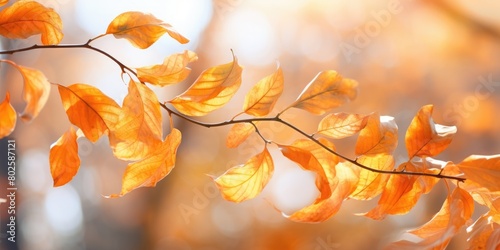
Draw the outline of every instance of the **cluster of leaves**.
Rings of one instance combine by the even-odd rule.
[[[152,187],[169,174],[175,165],[177,151],[182,139],[181,132],[173,126],[173,116],[206,127],[233,125],[225,142],[229,148],[236,148],[253,133],[257,133],[263,140],[263,150],[241,165],[230,168],[223,175],[213,178],[223,197],[228,201],[239,202],[251,199],[260,194],[273,175],[274,165],[270,150],[273,145],[286,157],[304,169],[315,173],[319,194],[314,203],[286,217],[293,221],[314,223],[325,221],[336,214],[345,199],[369,200],[380,196],[377,206],[362,215],[379,221],[389,215],[407,214],[423,194],[428,194],[439,181],[444,181],[449,191],[440,211],[426,224],[408,232],[422,238],[419,242],[399,241],[388,246],[395,249],[415,247],[443,249],[460,229],[470,222],[474,207],[474,201],[490,209],[469,227],[471,249],[492,249],[499,246],[500,222],[500,155],[487,156],[473,155],[457,164],[435,159],[451,142],[457,127],[435,124],[432,118],[433,105],[422,106],[406,131],[405,140],[409,160],[396,167],[393,154],[397,146],[398,128],[393,118],[377,114],[329,113],[334,109],[356,98],[358,83],[332,70],[323,71],[313,78],[294,102],[274,116],[269,116],[283,91],[284,78],[282,69],[278,66],[276,71],[257,82],[244,98],[242,111],[229,121],[209,124],[197,121],[191,117],[205,115],[224,106],[238,90],[242,81],[242,69],[234,55],[231,62],[212,67],[202,72],[185,92],[168,101],[160,102],[148,85],[164,87],[184,81],[191,72],[187,65],[197,60],[196,52],[188,51],[168,56],[161,64],[136,68],[127,67],[107,53],[91,45],[92,41],[107,35],[126,39],[137,48],[146,49],[166,33],[180,43],[188,43],[187,39],[167,24],[151,15],[138,12],[127,12],[119,15],[110,23],[105,33],[79,45],[58,45],[63,37],[61,19],[55,11],[34,1],[22,0],[3,8],[0,13],[0,35],[13,39],[21,39],[40,34],[42,45],[0,52],[10,54],[36,49],[73,48],[86,48],[107,56],[121,67],[122,73],[129,75],[128,94],[120,105],[95,87],[81,83],[66,86],[49,82],[42,72],[4,59],[0,61],[14,66],[24,77],[23,98],[27,104],[20,116],[24,122],[29,122],[37,116],[49,97],[51,85],[57,85],[63,106],[72,125],[50,148],[50,168],[55,186],[65,185],[77,174],[80,164],[77,139],[82,136],[93,142],[106,135],[116,158],[130,162],[123,175],[121,192],[108,197],[120,197],[139,187]],[[298,108],[316,115],[324,115],[315,133],[309,135],[279,116],[291,108]],[[259,124],[269,122],[282,123],[305,137],[288,145],[268,140],[259,131]],[[15,128],[17,113],[10,103],[10,96],[8,91],[0,107],[0,138],[8,136]],[[337,152],[332,141],[356,135],[355,159],[350,159]],[[170,122],[170,132],[164,139],[161,108],[167,111]],[[250,115],[248,119],[235,119],[242,114]]]

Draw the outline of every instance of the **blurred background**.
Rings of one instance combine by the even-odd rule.
[[[184,91],[205,68],[231,61],[233,50],[244,70],[242,88],[226,107],[200,119],[206,122],[223,122],[241,111],[244,95],[257,81],[273,72],[279,62],[284,72],[286,89],[275,107],[275,114],[295,99],[310,80],[320,71],[334,69],[344,76],[359,81],[359,95],[355,101],[335,110],[356,113],[376,112],[394,117],[399,126],[400,146],[395,155],[397,162],[405,161],[404,135],[407,127],[421,106],[433,103],[435,123],[458,126],[458,133],[450,147],[437,158],[457,162],[472,154],[498,154],[500,150],[500,30],[499,2],[490,0],[469,1],[463,0],[378,0],[374,1],[308,0],[287,1],[281,0],[190,0],[180,1],[42,0],[43,4],[50,6],[60,13],[64,24],[64,43],[84,43],[89,39],[105,32],[110,21],[120,13],[132,10],[150,13],[170,24],[192,42],[182,46],[166,35],[147,50],[136,49],[126,41],[107,36],[95,41],[93,45],[108,52],[131,68],[161,63],[166,56],[188,49],[196,52],[200,59],[189,66],[194,70],[186,81],[163,89],[155,88],[160,100],[165,101]],[[288,221],[277,209],[290,213],[310,204],[317,194],[314,184],[314,176],[284,158],[275,147],[271,147],[276,169],[271,181],[258,198],[238,204],[223,200],[207,174],[216,176],[262,151],[263,143],[255,134],[237,149],[226,149],[225,138],[229,127],[206,129],[177,120],[175,126],[183,132],[175,169],[154,188],[138,189],[120,199],[107,199],[102,196],[120,192],[122,175],[127,163],[113,158],[106,137],[94,143],[79,138],[79,152],[82,162],[79,172],[71,182],[63,187],[53,188],[48,163],[49,147],[70,127],[56,88],[52,88],[49,101],[39,117],[29,124],[18,122],[15,132],[10,136],[17,143],[17,243],[10,246],[14,249],[204,249],[378,249],[401,237],[403,231],[424,224],[439,210],[446,196],[446,187],[441,183],[429,194],[423,197],[407,216],[388,216],[384,221],[376,221],[353,214],[369,211],[378,201],[346,201],[337,215],[322,224],[303,224]],[[120,68],[105,56],[83,49],[32,50],[4,57],[22,65],[41,69],[51,82],[62,84],[85,83],[97,86],[121,104],[127,89],[120,75]],[[21,76],[9,66],[1,64],[0,97],[8,90],[16,111],[23,111]],[[292,108],[281,117],[309,133],[314,132],[320,118]],[[262,127],[264,136],[281,143],[289,143],[300,137],[281,125],[270,124]],[[39,42],[39,36],[24,40],[1,40],[2,50],[27,47]],[[334,141],[339,152],[353,157],[355,138]],[[464,228],[447,249],[465,249],[467,236]],[[6,243],[5,224],[8,215],[5,208],[0,209],[1,243]],[[6,197],[6,172],[2,166],[0,197]],[[1,152],[7,152],[6,137],[1,143]],[[485,212],[477,205],[474,219]],[[164,112],[165,134],[170,129]]]

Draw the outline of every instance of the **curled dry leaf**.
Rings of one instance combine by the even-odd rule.
[[[467,231],[470,236],[467,240],[468,241],[469,249],[473,250],[494,249],[500,249],[500,224],[496,223],[494,218],[497,217],[498,219],[498,214],[486,213],[479,218],[474,224],[467,228]]]
[[[335,139],[340,139],[345,138],[351,136],[355,134],[365,127],[368,120],[368,116],[366,115],[355,114],[339,113],[333,113],[326,116],[321,120],[318,126],[318,133],[331,137]]]
[[[142,187],[153,187],[166,176],[168,175],[175,166],[177,150],[181,142],[181,132],[173,127],[171,132],[160,145],[153,150],[144,158],[139,161],[129,164],[126,169],[122,181],[122,186],[120,194],[113,194],[106,197],[111,198],[120,197],[135,189]]]
[[[238,123],[233,125],[228,133],[226,141],[226,146],[229,148],[235,148],[237,147],[247,139],[255,130],[255,128],[253,124],[249,123]]]
[[[457,128],[454,126],[446,126],[435,124],[432,117],[433,105],[427,105],[422,107],[412,121],[407,130],[405,138],[406,146],[408,153],[410,159],[416,156],[420,157],[431,156],[436,156],[448,147],[452,140],[453,135],[457,132]]]
[[[328,70],[319,73],[305,88],[294,103],[292,103],[289,107],[293,107],[303,109],[314,114],[321,115],[329,110],[340,106],[356,98],[357,94],[357,89],[358,83],[351,79],[343,78],[340,74],[333,70]]]
[[[167,33],[174,39],[183,44],[189,42],[189,40],[174,30],[171,25],[163,22],[152,15],[134,11],[126,12],[119,15],[110,23],[105,34],[112,34],[117,38],[122,38],[126,39],[136,47],[143,49],[150,47],[154,43],[164,34]]]
[[[240,202],[251,199],[260,194],[271,178],[274,171],[274,166],[272,158],[266,147],[264,151],[251,158],[243,165],[232,167],[223,174],[215,179],[214,182],[221,192],[224,199],[234,202]]]
[[[14,2],[11,6],[7,7],[0,12],[0,35],[12,39],[24,39],[34,35],[41,34],[41,42],[45,45],[50,45],[59,44],[63,37],[62,28],[62,22],[60,16],[52,8],[48,8],[35,1],[23,0]]]
[[[129,82],[128,93],[123,102],[122,108],[118,120],[115,125],[111,127],[109,137],[110,145],[113,150],[114,155],[118,158],[124,160],[138,160],[143,158],[161,144],[163,136],[162,129],[162,117],[159,103],[156,94],[145,85],[132,81]]]
[[[179,53],[171,55],[164,60],[163,64],[137,68],[137,76],[140,81],[150,83],[154,85],[163,86],[181,82],[186,79],[191,71],[192,70],[186,66],[190,63],[197,60],[198,58],[195,52],[185,50],[184,53]]]
[[[391,244],[387,249],[445,249],[452,237],[458,233],[461,227],[465,225],[467,221],[471,218],[474,208],[473,200],[468,192],[458,187],[456,187],[452,194],[445,201],[440,211],[428,222],[422,226],[416,229],[407,232],[423,239],[418,242],[412,242],[405,240],[399,241]]]
[[[272,74],[262,79],[255,85],[252,88],[245,97],[243,108],[244,112],[251,115],[256,116],[264,116],[270,113],[274,107],[278,99],[281,95],[283,91],[284,87],[284,79],[283,72],[279,66],[278,69]]]
[[[472,155],[463,160],[461,163],[457,164],[458,168],[464,173],[467,180],[473,181],[488,189],[493,192],[496,191],[500,191],[500,154],[498,155],[492,155],[488,156],[478,155]]]
[[[316,199],[315,204],[331,196],[332,192],[330,187],[328,178],[323,167],[318,159],[314,156],[312,152],[304,148],[309,145],[310,141],[305,139],[301,139],[296,141],[291,145],[279,145],[281,151],[283,155],[292,161],[298,164],[304,169],[314,172],[316,175],[316,179],[315,183],[320,193],[319,197]],[[334,168],[328,168],[331,170]]]
[[[73,179],[73,177],[77,174],[80,164],[80,159],[78,155],[78,151],[77,136],[75,129],[71,126],[70,129],[61,136],[51,147],[49,156],[50,168],[51,173],[54,183],[54,187],[60,186],[64,185]]]
[[[8,91],[4,100],[0,105],[0,113],[2,114],[0,118],[0,139],[5,137],[11,134],[14,130],[16,124],[17,118],[17,114],[15,110],[10,103],[10,94]]]
[[[186,115],[193,116],[202,116],[222,107],[224,105],[230,100],[239,88],[241,84],[242,69],[238,64],[236,58],[233,58],[233,62],[213,67],[208,69],[201,73],[197,80],[182,94],[169,101],[178,111]]]
[[[112,99],[104,94],[98,89],[92,86],[84,84],[74,84],[68,87],[58,85],[59,91],[63,106],[71,123],[81,129],[84,134],[90,141],[95,142],[104,134],[114,127],[118,120],[121,110],[118,104]]]

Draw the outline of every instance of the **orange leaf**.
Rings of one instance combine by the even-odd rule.
[[[139,80],[143,82],[147,82],[155,85],[164,86],[180,82],[187,78],[187,77],[191,71],[191,69],[187,67],[187,64],[192,62],[198,59],[198,58],[195,52],[185,50],[183,53],[174,54],[168,57],[164,60],[163,64],[137,68],[137,76]]]
[[[367,122],[366,126],[360,131],[359,136],[357,140],[355,151],[356,155],[364,155],[387,154],[392,154],[397,146],[398,142],[397,136],[398,128],[395,122],[393,117],[385,116],[378,117],[380,116],[376,113],[369,116]]]
[[[249,137],[255,130],[255,128],[253,124],[249,123],[238,123],[231,127],[226,140],[226,146],[229,148],[235,148],[237,147]]]
[[[387,249],[445,249],[453,236],[458,233],[461,227],[465,225],[467,221],[471,218],[474,208],[473,200],[469,193],[461,188],[457,187],[453,192],[446,200],[441,209],[431,220],[419,228],[407,232],[423,239],[418,242],[412,242],[405,240],[399,241],[392,244]]]
[[[7,7],[0,12],[0,35],[12,39],[24,39],[34,35],[41,34],[41,40],[44,45],[48,45],[59,44],[63,37],[62,28],[62,22],[60,16],[52,8],[48,8],[35,1],[22,0],[14,2],[12,5]]]
[[[334,113],[326,116],[321,120],[318,126],[318,133],[331,137],[335,139],[340,139],[348,137],[353,135],[358,132],[365,127],[368,120],[368,116],[364,115],[356,114],[338,113]]]
[[[467,232],[468,232],[470,236],[467,240],[469,244],[469,248],[467,249],[473,250],[496,249],[500,249],[500,225],[493,220],[495,216],[490,213],[486,213],[476,220],[474,224],[467,228]]]
[[[485,156],[479,155],[472,155],[463,160],[462,162],[457,165],[460,170],[465,174],[465,178],[469,180],[473,181],[487,188],[491,191],[500,191],[500,154],[498,155]]]
[[[330,186],[332,189],[332,195],[328,198],[317,203],[313,204],[298,211],[287,217],[292,221],[312,223],[322,222],[327,220],[336,214],[339,210],[343,202],[349,195],[349,194],[355,190],[358,179],[357,174],[351,165],[340,162],[335,167],[336,176],[330,182]]]
[[[136,82],[130,81],[128,90],[128,94],[125,98],[123,104],[122,111],[119,115],[118,122],[111,128],[109,138],[111,147],[115,156],[120,159],[125,160],[138,160],[143,158],[161,144],[163,136],[162,133],[162,116],[158,100],[155,93],[146,86]]]
[[[71,128],[66,132],[51,146],[49,158],[51,174],[54,182],[54,187],[61,186],[71,181],[78,171],[80,164],[80,159],[78,155],[78,148],[76,131],[73,127],[69,127]]]
[[[316,173],[316,180],[315,182],[320,194],[315,203],[317,203],[322,200],[326,199],[331,196],[332,191],[329,185],[329,181],[324,169],[318,159],[307,149],[303,149],[308,147],[310,141],[305,139],[297,140],[291,145],[279,145],[281,151],[284,156],[300,165],[303,169],[311,171]]]
[[[148,156],[141,160],[128,165],[122,179],[122,186],[120,194],[114,194],[107,197],[112,198],[120,197],[135,189],[142,187],[154,187],[161,180],[170,173],[173,168],[175,167],[176,155],[178,147],[181,141],[181,132],[173,127],[171,132],[162,143],[162,144],[155,148]]]
[[[359,180],[356,187],[356,190],[351,193],[349,197],[354,199],[361,200],[368,200],[373,198],[381,193],[384,189],[386,185],[390,175],[378,173],[364,169],[360,169],[358,174]],[[357,162],[365,166],[369,167],[373,169],[384,170],[392,170],[394,166],[394,159],[392,155],[385,154],[381,154],[383,153],[375,155],[363,155],[357,158]]]
[[[102,135],[115,125],[118,120],[121,110],[117,103],[112,99],[105,95],[98,89],[92,86],[84,84],[74,84],[68,87],[58,85],[59,91],[64,108],[71,123],[80,128],[84,134],[86,138],[95,143],[99,138]]]
[[[221,192],[224,199],[234,202],[240,202],[251,199],[260,194],[271,178],[274,171],[274,165],[271,156],[266,147],[264,151],[248,160],[245,164],[233,167],[228,170],[222,175],[213,180]]]
[[[405,139],[408,155],[410,159],[416,156],[422,157],[429,156],[435,156],[442,152],[451,143],[452,137],[456,132],[457,130],[455,126],[446,126],[435,124],[431,116],[433,109],[433,105],[426,105],[421,108],[410,124],[406,133]]]
[[[24,81],[23,99],[27,102],[25,109],[21,115],[21,119],[26,122],[33,120],[39,113],[44,106],[48,99],[50,91],[50,84],[49,82],[41,71],[18,65],[10,60],[0,60],[0,62],[5,62],[10,64],[17,68],[23,77]]]
[[[288,107],[293,107],[303,109],[317,115],[321,115],[329,110],[340,106],[354,99],[357,95],[357,89],[358,83],[353,80],[344,78],[334,70],[328,70],[319,73],[305,88],[294,103],[293,103]]]
[[[136,47],[143,49],[147,48],[157,41],[163,34],[167,33],[174,39],[183,44],[184,44],[190,41],[173,29],[171,25],[163,22],[152,15],[134,11],[126,12],[119,15],[110,23],[105,34],[112,34],[117,38],[125,38]]]
[[[0,105],[0,112],[2,115],[0,118],[0,139],[5,137],[11,134],[15,128],[17,117],[16,113],[17,114],[15,110],[10,103],[10,94],[8,91],[4,100]]]
[[[1,7],[8,3],[10,1],[8,0],[1,0],[0,3],[0,7]]]
[[[255,85],[253,87],[245,97],[243,109],[245,113],[255,116],[264,116],[270,113],[274,107],[278,99],[282,93],[284,88],[284,78],[283,73],[279,65],[276,72],[262,79]]]
[[[213,67],[205,70],[191,86],[182,94],[176,97],[172,100],[170,102],[178,111],[186,115],[193,116],[203,116],[223,106],[231,99],[238,89],[240,87],[241,81],[242,68],[238,65],[236,58],[233,57],[233,62]]]

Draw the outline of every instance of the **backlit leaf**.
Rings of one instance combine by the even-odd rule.
[[[11,134],[15,127],[17,119],[17,114],[15,110],[10,103],[10,94],[8,91],[4,100],[0,105],[0,114],[2,114],[0,118],[0,139],[5,137]]]
[[[0,3],[0,7],[1,7],[8,3],[10,1],[8,0],[1,0]]]
[[[136,47],[143,49],[147,48],[157,41],[163,34],[168,33],[169,35],[180,43],[184,44],[190,41],[172,28],[172,26],[158,19],[152,15],[134,11],[126,12],[119,15],[110,23],[105,34],[112,34],[117,38],[122,38],[126,39]]]
[[[195,52],[185,50],[183,53],[174,54],[168,57],[164,60],[163,64],[137,68],[137,76],[139,80],[143,82],[147,82],[155,85],[164,86],[180,82],[186,79],[191,71],[191,69],[187,67],[187,64],[197,60],[198,58]]]
[[[326,116],[321,120],[318,126],[318,133],[331,137],[335,139],[340,139],[348,137],[353,135],[358,132],[365,127],[368,120],[368,116],[364,115],[356,114],[338,113],[334,113]]]
[[[294,103],[289,106],[292,107],[303,109],[314,114],[321,115],[329,110],[340,106],[354,99],[357,95],[357,89],[358,83],[351,79],[344,78],[334,70],[328,70],[319,73],[305,88]]]
[[[472,198],[468,192],[458,187],[453,192],[446,200],[441,209],[431,220],[422,226],[416,229],[407,232],[423,239],[418,242],[412,242],[405,240],[399,241],[392,244],[387,249],[445,249],[452,237],[458,233],[461,227],[465,225],[467,221],[471,218],[474,208],[474,204]]]
[[[320,193],[320,195],[317,199],[315,203],[317,203],[331,196],[332,191],[329,185],[328,178],[321,164],[318,159],[314,156],[312,152],[303,148],[309,145],[310,141],[305,139],[297,140],[291,145],[279,145],[281,151],[283,155],[292,161],[300,165],[303,169],[311,171],[316,174],[316,179],[315,183]]]
[[[389,179],[390,175],[377,173],[369,170],[364,169],[360,169],[358,174],[359,180],[356,187],[356,190],[351,193],[349,197],[354,199],[361,200],[369,200],[375,197],[381,193],[384,189]],[[370,155],[363,155],[358,157],[356,161],[361,164],[370,168],[375,169],[387,171],[392,170],[394,166],[394,159],[392,155],[386,154],[380,153],[382,154]]]
[[[95,142],[105,133],[117,123],[121,110],[118,104],[112,99],[105,95],[98,89],[92,86],[84,84],[74,84],[68,87],[60,85],[58,87],[62,102],[64,108],[71,123],[80,128],[84,134],[90,141]]]
[[[393,117],[387,116],[383,116],[379,117],[376,113],[369,116],[365,127],[360,131],[356,145],[355,152],[358,155],[392,154],[397,146],[398,142],[397,134],[398,128],[395,122]]]
[[[469,180],[473,181],[487,188],[491,191],[500,191],[500,155],[483,156],[481,155],[471,155],[462,161],[461,163],[457,164],[458,168],[465,174],[465,178]]]
[[[125,98],[123,104],[122,109],[117,122],[110,132],[109,138],[111,147],[115,156],[120,159],[125,160],[139,160],[150,154],[155,148],[160,146],[163,138],[162,131],[162,116],[158,100],[155,93],[146,86],[136,82],[130,81],[128,89],[128,94]]]
[[[50,45],[59,44],[63,37],[62,28],[62,22],[60,16],[52,8],[48,8],[35,1],[23,0],[16,2],[0,11],[0,35],[12,39],[24,39],[34,35],[41,34],[41,42],[45,45]]]
[[[270,75],[262,79],[255,85],[252,88],[249,92],[245,97],[243,109],[245,113],[255,116],[264,116],[270,113],[275,105],[278,99],[281,95],[283,91],[284,85],[284,80],[283,73],[280,67],[278,67],[277,71]]]
[[[226,146],[229,148],[235,148],[237,147],[243,142],[255,131],[255,126],[250,123],[238,123],[234,125],[233,125],[228,133],[226,141]]]
[[[215,183],[221,192],[224,199],[235,202],[240,202],[251,199],[260,194],[271,178],[274,171],[274,165],[271,156],[266,147],[264,151],[256,155],[250,159],[243,165],[232,167],[223,174],[214,180]]]
[[[486,213],[479,218],[474,224],[467,228],[467,231],[470,236],[468,237],[469,250],[500,249],[500,225],[494,221],[493,217],[499,217],[490,213]]]
[[[122,181],[122,186],[120,194],[114,194],[107,197],[109,198],[114,198],[122,196],[137,188],[144,187],[154,187],[161,180],[170,173],[175,166],[177,150],[181,141],[181,132],[173,127],[171,132],[160,145],[150,152],[150,154],[142,160],[129,164],[126,169]]]
[[[233,96],[240,87],[241,81],[242,68],[238,64],[236,58],[233,58],[233,62],[216,66],[205,70],[198,78],[185,92],[171,100],[170,103],[180,112],[186,115],[193,116],[203,116],[225,105]]]
[[[455,126],[446,126],[435,124],[431,116],[433,109],[433,105],[426,105],[421,108],[410,124],[406,133],[405,140],[409,158],[417,156],[421,157],[430,156],[436,156],[449,146],[452,140],[453,135],[456,133],[457,129]]]
[[[61,136],[51,147],[49,156],[50,168],[51,173],[54,183],[54,187],[60,186],[64,185],[73,179],[73,177],[77,174],[80,164],[80,159],[78,155],[78,148],[76,131],[73,127],[69,127],[71,128]]]

